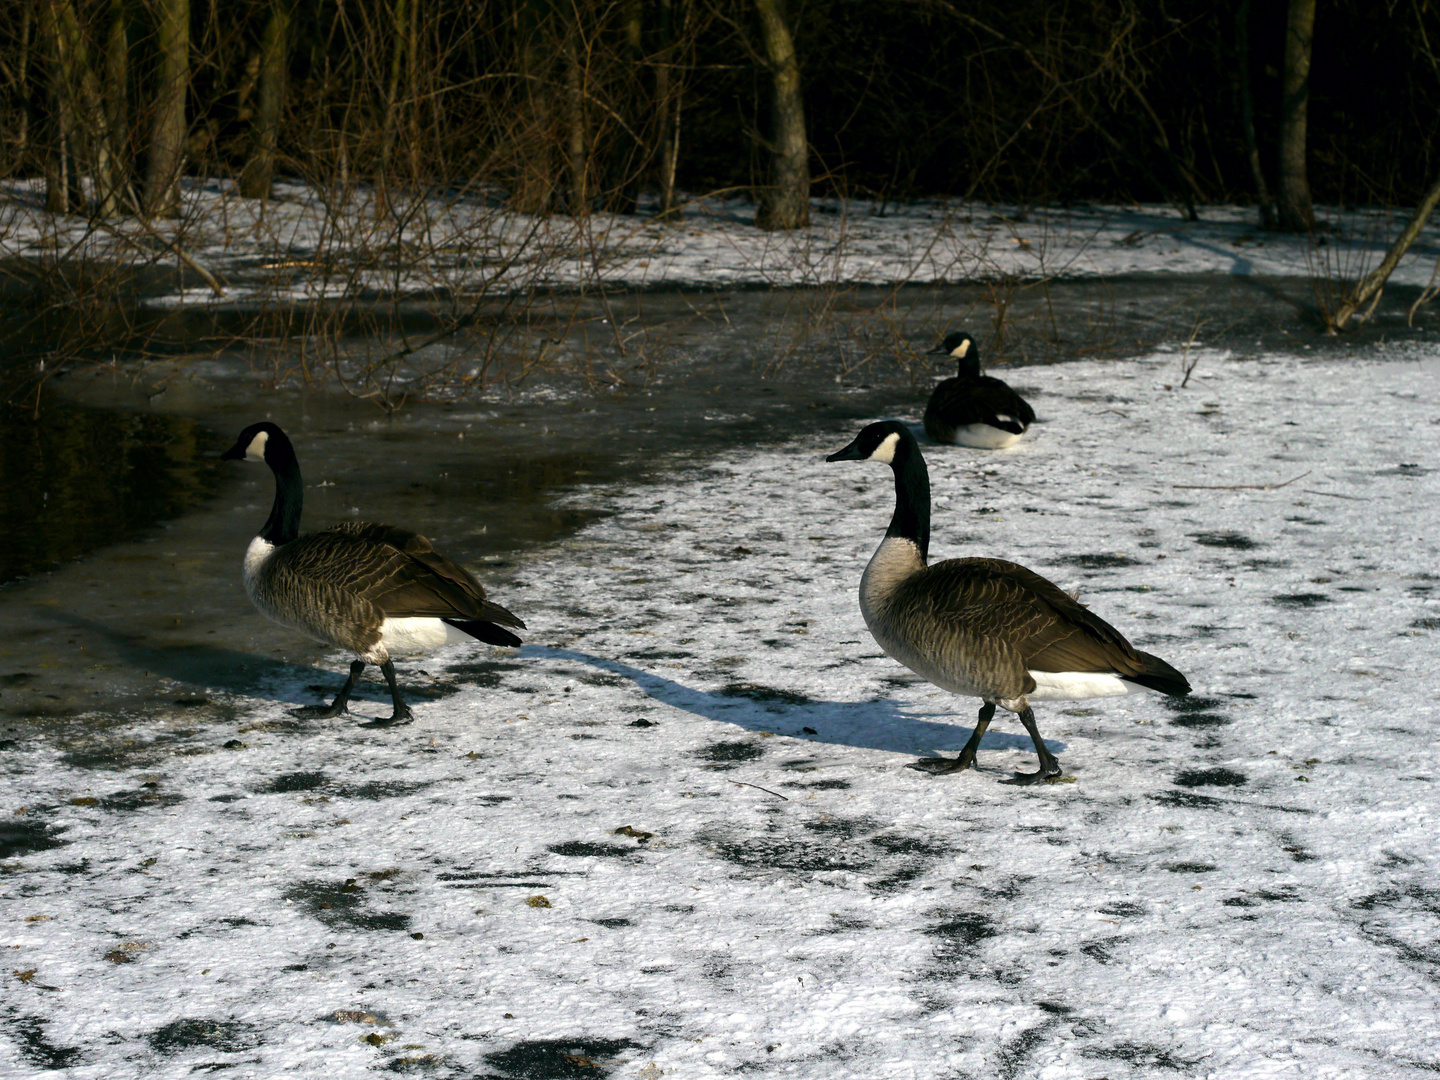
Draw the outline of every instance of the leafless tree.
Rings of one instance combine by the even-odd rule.
[[[92,61],[88,35],[71,0],[48,0],[40,5],[40,30],[49,54],[50,77],[48,98],[51,111],[47,161],[47,207],[58,212],[79,209],[87,199],[82,180],[89,176],[95,187],[97,212],[103,217],[114,213],[125,185],[125,167],[113,143],[112,116],[107,116],[100,81]],[[124,94],[123,82],[110,93]]]
[[[1265,229],[1272,229],[1276,226],[1275,209],[1267,184],[1255,128],[1254,103],[1251,74],[1250,23],[1250,0],[1240,0],[1236,9],[1236,47],[1241,105],[1241,124],[1244,138],[1246,159],[1253,182],[1262,225]]]
[[[1427,193],[1379,265],[1359,280],[1347,291],[1334,313],[1327,318],[1327,328],[1333,331],[1342,329],[1361,307],[1369,303],[1372,309],[1391,273],[1424,227],[1440,200],[1440,179]]]
[[[755,222],[758,228],[769,230],[788,230],[809,225],[810,176],[809,169],[809,145],[807,139],[800,70],[793,39],[785,14],[783,0],[754,0],[761,27],[761,40],[771,82],[768,179],[761,191]]]
[[[555,50],[550,0],[517,0],[512,24],[518,43],[518,115],[508,141],[513,145],[514,179],[510,188],[510,203],[514,209],[527,213],[547,214],[555,207],[558,194],[557,102],[554,87]]]
[[[148,148],[149,155],[143,195],[143,211],[148,217],[176,217],[180,208],[180,180],[184,163],[187,128],[186,98],[189,88],[190,0],[148,0],[155,28],[157,60],[155,86],[151,104],[153,118]]]
[[[1307,170],[1307,122],[1311,83],[1310,72],[1316,0],[1289,0],[1285,40],[1279,144],[1279,178],[1276,207],[1279,229],[1294,232],[1312,231],[1315,223]]]
[[[254,62],[256,67],[256,100],[251,127],[250,153],[240,174],[239,187],[241,195],[248,198],[261,198],[268,195],[274,174],[287,87],[290,32],[290,0],[270,0],[259,50]]]
[[[659,210],[662,215],[673,213],[677,207],[676,184],[685,80],[683,76],[686,66],[682,63],[684,35],[680,27],[694,11],[688,0],[657,0],[657,31],[660,43],[654,63],[657,143],[655,177],[659,192]],[[677,7],[683,14],[677,19]]]

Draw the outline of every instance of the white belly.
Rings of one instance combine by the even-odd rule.
[[[970,424],[955,427],[954,440],[956,444],[977,448],[996,449],[1011,446],[1020,439],[1020,435],[986,424]]]
[[[1112,674],[1087,672],[1046,672],[1030,670],[1029,674],[1037,682],[1036,690],[1026,696],[1031,701],[1072,700],[1100,697],[1125,696],[1142,688],[1136,684],[1127,682]]]
[[[373,651],[378,656],[382,651],[388,655],[412,655],[432,652],[447,644],[456,644],[474,640],[470,636],[437,618],[421,617],[388,618],[381,624],[379,647]],[[384,659],[372,659],[367,655],[369,662],[378,663]]]

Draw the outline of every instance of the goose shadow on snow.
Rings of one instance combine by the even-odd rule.
[[[875,701],[823,701],[781,688],[738,682],[711,693],[622,662],[567,649],[525,644],[518,651],[521,660],[554,660],[581,664],[627,679],[654,701],[708,720],[749,730],[782,734],[809,741],[912,756],[937,756],[937,751],[959,752],[973,730],[978,700],[951,695],[953,709],[912,716],[913,707],[887,699]],[[233,649],[202,645],[159,646],[147,643],[142,635],[56,609],[47,609],[46,616],[106,640],[127,665],[191,686],[243,697],[267,699],[286,706],[305,705],[332,698],[344,677],[343,667],[299,665]],[[1029,736],[990,729],[984,737],[980,749],[1034,751]],[[388,692],[382,682],[358,684],[351,702],[388,704]],[[398,672],[406,694],[420,702],[444,696],[407,680],[403,663]],[[1046,739],[1046,745],[1059,755],[1069,747],[1064,742]],[[336,719],[345,724],[366,719],[361,713]],[[937,715],[948,718],[939,722],[925,718]]]
[[[752,731],[789,735],[807,741],[913,756],[936,756],[936,751],[959,751],[973,732],[979,700],[951,695],[955,708],[938,715],[954,718],[941,723],[907,713],[911,707],[888,699],[846,702],[814,700],[790,690],[737,682],[716,692],[698,690],[668,678],[618,661],[561,648],[527,645],[518,650],[522,659],[572,661],[628,679],[654,701],[706,719]],[[980,747],[985,750],[1017,750],[1033,754],[1033,744],[1026,733],[999,732],[987,730]],[[1069,749],[1065,742],[1047,739],[1045,744],[1058,754]]]
[[[299,664],[230,648],[198,644],[161,645],[148,642],[144,634],[120,629],[51,606],[37,611],[43,618],[75,628],[110,644],[118,660],[131,669],[167,678],[184,686],[243,697],[265,699],[287,706],[311,705],[332,700],[344,680],[346,660],[333,670],[328,661],[322,666]],[[391,703],[385,683],[365,681],[358,684],[350,702]],[[405,694],[421,702],[445,696],[431,688],[405,683],[405,660],[397,667]]]

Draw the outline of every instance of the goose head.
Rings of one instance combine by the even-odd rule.
[[[850,445],[827,457],[825,461],[873,461],[891,466],[894,478],[896,495],[895,509],[886,535],[887,539],[898,538],[914,545],[922,565],[928,556],[930,516],[930,494],[928,472],[916,438],[907,425],[892,419],[870,424],[861,431]]]
[[[845,461],[874,461],[894,466],[898,455],[903,457],[916,443],[914,436],[906,425],[897,421],[889,420],[874,423],[865,427],[849,445],[826,458],[826,462]]]
[[[240,460],[262,462],[270,467],[275,479],[276,491],[271,513],[259,536],[272,545],[288,543],[297,537],[303,506],[303,485],[300,470],[293,445],[282,429],[272,422],[265,421],[249,425],[241,432],[233,446],[221,454],[222,460]]]
[[[269,464],[275,471],[280,472],[295,461],[294,449],[288,437],[276,423],[264,421],[247,426],[241,433],[233,446],[221,454],[222,460],[245,460]]]
[[[972,336],[963,331],[955,331],[946,336],[940,344],[926,354],[929,355],[948,355],[957,361],[959,375],[964,376],[978,377],[980,373],[980,364],[979,349]]]

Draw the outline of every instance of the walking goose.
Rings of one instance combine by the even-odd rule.
[[[398,689],[391,655],[431,652],[443,645],[475,638],[494,645],[517,646],[522,642],[504,626],[524,628],[524,622],[504,608],[486,599],[483,587],[471,574],[433,549],[425,537],[391,525],[347,522],[302,537],[298,535],[304,495],[301,474],[291,441],[277,424],[263,421],[246,427],[222,459],[264,461],[275,475],[276,491],[270,515],[246,551],[243,574],[245,588],[255,606],[270,619],[321,641],[359,654],[333,703],[294,710],[296,715],[325,718],[348,712],[347,701],[366,663],[377,664],[387,680],[394,706],[393,716],[364,725],[377,727],[411,722],[413,715]]]
[[[973,768],[978,747],[998,705],[1018,715],[1035,746],[1041,768],[1034,774],[1018,774],[1011,782],[1026,784],[1060,778],[1062,768],[1041,739],[1029,702],[1124,695],[1141,687],[1176,696],[1191,692],[1187,678],[1163,660],[1132,647],[1122,634],[1045,578],[1015,563],[993,558],[958,558],[927,565],[930,505],[929,474],[915,438],[906,425],[888,420],[866,426],[849,446],[827,457],[827,461],[877,461],[892,466],[897,500],[889,528],[860,580],[860,607],[868,628],[885,653],[939,687],[984,700],[974,732],[956,759],[919,761],[915,766],[938,774]]]
[[[924,415],[924,427],[929,437],[937,442],[989,449],[1004,448],[1016,442],[1035,419],[1034,411],[1025,400],[1002,380],[980,374],[979,348],[968,333],[958,331],[950,334],[926,355],[950,355],[958,361],[958,375],[939,383],[931,393]]]

